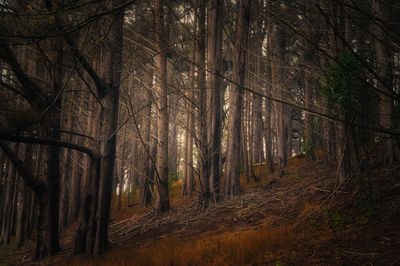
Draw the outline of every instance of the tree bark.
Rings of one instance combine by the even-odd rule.
[[[194,190],[194,176],[193,153],[193,137],[195,133],[195,116],[194,114],[195,110],[194,105],[195,97],[195,78],[194,80],[195,67],[194,63],[196,60],[196,40],[194,39],[192,44],[191,57],[191,61],[194,62],[190,64],[188,87],[189,91],[188,95],[187,112],[187,127],[185,131],[185,142],[187,139],[187,145],[185,145],[186,156],[184,170],[185,168],[184,177],[184,181],[182,191],[182,195],[191,197]],[[197,18],[195,18],[194,24],[196,29],[197,22]]]
[[[153,163],[152,162],[153,158],[154,157],[150,158],[151,154],[151,116],[152,104],[153,100],[152,93],[149,88],[152,88],[153,78],[153,71],[149,69],[143,69],[143,83],[147,86],[145,94],[145,101],[147,104],[145,111],[142,128],[144,129],[143,133],[143,137],[144,141],[141,151],[142,157],[143,158],[141,166],[142,175],[139,178],[140,200],[142,205],[145,206],[150,204],[152,199],[151,188],[152,184],[151,181],[153,178],[150,174],[150,169]]]
[[[223,17],[223,0],[210,0],[207,4],[207,66],[211,73],[208,73],[207,79],[208,101],[208,118],[207,122],[208,126],[207,140],[209,148],[210,174],[211,192],[213,193],[215,201],[220,191],[220,164],[221,142],[221,102],[222,82],[218,75],[213,73],[221,73],[222,69],[222,39]]]
[[[286,35],[282,28],[279,27],[276,32],[272,43],[274,55],[274,62],[280,62],[271,67],[273,89],[275,94],[278,99],[284,100],[283,85],[286,78],[286,72],[283,63],[285,61]],[[287,139],[286,124],[287,108],[282,103],[278,102],[274,102],[274,107],[277,139],[276,143],[277,153],[277,162],[280,176],[284,175],[284,168],[287,162]]]
[[[43,148],[44,153],[47,157],[43,162],[43,169],[46,169],[46,190],[37,194],[39,205],[38,231],[36,253],[35,258],[39,259],[56,254],[60,251],[59,236],[59,206],[60,172],[59,164],[60,146],[47,146]],[[51,59],[53,66],[52,72],[48,77],[50,86],[55,94],[59,93],[62,88],[63,70],[63,42],[59,39],[55,39],[50,46],[52,49]],[[52,107],[48,110],[47,117],[47,121],[51,121],[46,133],[56,140],[60,140],[60,122],[61,98],[56,98]]]
[[[116,133],[118,117],[119,90],[120,78],[122,66],[122,35],[124,12],[125,11],[121,10],[111,16],[109,20],[113,20],[106,38],[106,45],[102,50],[102,67],[100,67],[99,76],[105,77],[108,87],[102,98],[103,107],[99,115],[100,119],[100,132],[99,136],[100,153],[99,186],[98,201],[96,213],[96,234],[93,251],[94,255],[98,255],[108,249],[108,227],[110,211],[113,178],[116,147]],[[113,1],[112,6],[118,6],[119,1]]]
[[[266,99],[265,106],[265,120],[264,129],[265,141],[266,161],[266,165],[272,173],[274,171],[274,167],[273,152],[272,143],[273,139],[271,118],[273,110],[271,100]],[[267,35],[267,59],[266,74],[266,78],[268,82],[266,89],[266,95],[272,95],[273,88],[272,83],[272,42],[272,37],[271,30],[268,30]]]
[[[230,97],[229,96],[230,102],[229,106],[230,114],[228,129],[230,133],[229,143],[227,151],[227,168],[225,188],[225,197],[230,198],[239,194],[240,188],[240,176],[239,178],[240,171],[239,160],[241,136],[241,123],[243,95],[243,89],[240,87],[244,86],[245,78],[245,72],[247,40],[247,35],[249,27],[251,1],[247,0],[238,0],[239,10],[237,34],[235,44],[234,61],[233,78],[236,84],[231,86]]]
[[[313,115],[306,111],[305,112],[305,149],[307,162],[311,162],[316,160],[315,153],[315,145],[313,135],[313,123],[314,125],[313,118],[314,120]],[[309,69],[306,69],[304,75],[304,97],[305,105],[308,109],[312,107],[312,89],[310,85],[311,81],[311,74]]]
[[[199,189],[200,187],[199,200],[200,208],[206,208],[210,199],[209,166],[209,158],[207,150],[207,125],[206,95],[205,52],[205,5],[202,5],[201,0],[197,2],[199,6],[198,15],[197,58],[197,88],[199,92],[199,107],[198,120],[199,125],[198,136],[199,144],[198,142],[199,158]]]
[[[158,139],[157,162],[157,171],[159,176],[156,180],[158,196],[157,212],[164,212],[170,210],[168,187],[168,175],[169,171],[168,166],[168,130],[169,125],[168,106],[168,99],[167,72],[166,61],[168,42],[168,38],[164,23],[165,18],[163,1],[159,0],[155,0],[155,19],[156,41],[159,54],[156,57],[156,65],[158,70],[157,81],[159,99],[157,104],[158,104],[159,115],[158,122]]]
[[[29,195],[30,197],[29,191],[27,185],[23,182],[22,181],[19,187],[18,208],[17,218],[16,233],[16,247],[20,247],[24,244],[26,237],[25,232],[26,234],[25,228],[27,220],[27,210],[29,201]],[[32,147],[31,145],[27,145],[24,156],[26,162],[31,162],[32,157]],[[30,163],[30,168],[33,169],[32,164],[33,163]]]
[[[3,218],[6,196],[5,198],[7,183],[8,185],[8,177],[7,175],[10,162],[7,161],[5,154],[1,151],[0,152],[0,183],[0,230],[3,230],[2,229],[4,216]],[[1,231],[0,232],[1,235]]]
[[[386,94],[380,93],[379,98],[380,98],[379,105],[379,125],[385,128],[396,128],[393,117],[394,115],[394,100],[386,95],[389,95],[395,95],[393,90],[384,85],[393,86],[393,68],[391,64],[392,58],[391,51],[384,42],[387,41],[387,37],[384,33],[384,29],[386,29],[386,19],[384,9],[385,9],[384,2],[386,1],[378,0],[373,0],[372,9],[374,16],[377,18],[372,30],[374,34],[374,43],[377,61],[377,72],[383,81],[384,83],[378,81],[377,87]],[[383,160],[383,164],[391,164],[400,159],[400,153],[398,141],[398,138],[389,135],[385,135],[382,137],[387,138],[384,143]]]
[[[7,185],[5,189],[5,197],[3,211],[3,216],[2,221],[3,221],[1,230],[0,243],[3,244],[9,244],[10,240],[11,230],[10,231],[12,221],[11,219],[12,207],[12,203],[14,192],[15,186],[16,172],[15,168],[13,164],[11,164],[8,168],[7,179],[8,177],[7,184]],[[16,153],[18,153],[18,151],[19,145],[13,144],[11,144],[11,149],[16,149]]]
[[[67,223],[69,224],[76,221],[79,213],[80,198],[81,192],[81,181],[83,174],[83,170],[81,166],[83,163],[83,154],[77,151],[71,150],[70,157],[71,155],[73,164],[71,165],[70,174],[70,195],[68,205],[67,219]],[[83,95],[78,95],[77,98],[75,108],[73,108],[74,119],[76,122],[72,122],[71,130],[82,129],[81,125],[82,121],[80,119],[83,115],[82,108],[81,106],[83,102]],[[76,136],[72,137],[71,135],[70,142],[78,144]],[[85,131],[79,130],[83,133]],[[78,86],[80,83],[78,81]]]

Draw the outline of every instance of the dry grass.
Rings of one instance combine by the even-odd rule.
[[[262,226],[262,229],[239,231],[232,231],[210,236],[206,231],[194,240],[189,237],[184,241],[173,238],[156,239],[149,246],[141,247],[122,247],[114,248],[97,258],[84,255],[73,257],[63,263],[67,265],[239,265],[264,262],[270,260],[276,260],[276,251],[291,253],[291,247],[298,244],[300,237],[299,233],[295,233],[289,226],[283,226],[271,228]],[[151,211],[151,209],[144,210],[138,203],[137,195],[135,202],[131,207],[127,206],[126,197],[123,198],[121,211],[117,211],[117,202],[115,198],[112,205],[112,220],[119,220],[140,215]],[[274,174],[262,164],[254,164],[254,173],[258,176],[261,165],[260,181],[256,182],[252,178],[249,183],[242,173],[240,177],[241,189],[245,191],[261,185],[270,179],[274,178]],[[171,207],[175,208],[179,206],[190,204],[192,200],[181,196],[182,181],[180,180],[171,184],[169,194]],[[288,162],[291,167],[295,167],[304,163],[304,158],[290,158]],[[308,213],[312,206],[304,206],[304,213]]]
[[[293,232],[290,227],[283,227],[256,230],[227,232],[216,236],[203,237],[197,240],[187,242],[183,242],[176,239],[162,239],[147,247],[137,248],[132,247],[113,249],[97,258],[91,259],[86,256],[76,257],[64,263],[67,265],[241,265],[264,262],[269,259],[272,255],[278,251],[283,252],[285,251],[290,252],[292,248],[296,246],[300,239],[300,235]]]
[[[140,192],[136,191],[134,196],[130,198],[128,207],[128,200],[125,194],[122,198],[121,210],[118,211],[117,207],[118,205],[118,197],[113,197],[111,207],[111,217],[113,221],[124,220],[135,216],[139,216],[150,212],[153,208],[143,208],[139,203],[139,193]],[[265,163],[255,163],[253,166],[253,170],[256,176],[260,176],[260,181],[256,182],[253,178],[248,183],[244,174],[240,174],[240,185],[241,189],[245,191],[258,186],[264,182],[270,179],[274,178],[275,173],[271,173],[269,169],[265,167]],[[179,206],[184,206],[192,203],[192,199],[189,199],[181,196],[182,186],[182,180],[178,180],[170,185],[169,193],[170,201],[171,208],[175,208]],[[295,168],[305,164],[306,162],[305,157],[292,157],[288,159],[288,168]],[[261,175],[260,172],[260,165],[261,167]],[[222,182],[224,181],[222,177]]]
[[[376,264],[381,265],[400,265],[398,250],[399,228],[398,218],[393,221],[386,217],[398,217],[398,180],[392,180],[393,176],[397,177],[400,167],[386,174],[391,182],[386,185],[387,191],[380,189],[382,197],[380,219],[370,224],[356,224],[345,217],[359,217],[362,212],[347,201],[350,188],[340,194],[343,198],[335,200],[344,204],[330,206],[339,220],[343,222],[341,234],[322,218],[318,218],[323,209],[322,202],[330,195],[334,185],[334,167],[320,162],[306,163],[303,156],[288,159],[285,177],[277,177],[277,173],[270,173],[262,163],[260,183],[251,180],[248,184],[245,177],[241,174],[241,189],[247,192],[232,200],[223,201],[203,211],[193,209],[193,200],[181,197],[181,181],[171,184],[170,191],[171,212],[154,217],[152,208],[143,209],[136,201],[129,208],[124,197],[122,204],[122,210],[116,211],[117,201],[113,201],[110,236],[113,246],[108,252],[96,258],[86,255],[70,256],[65,253],[56,258],[39,263],[58,265],[306,265],[339,265],[343,264],[356,265]],[[4,246],[0,250],[12,256],[19,256],[18,260],[5,257],[10,263],[19,261],[31,252],[18,250],[6,250]],[[73,234],[74,224],[63,235]],[[359,193],[367,193],[361,188],[356,188]],[[382,177],[378,184],[384,184]],[[254,171],[258,173],[258,164]],[[269,182],[275,178],[274,184]]]
[[[118,221],[130,218],[136,216],[145,214],[150,212],[152,208],[145,208],[141,206],[142,205],[138,203],[139,201],[139,196],[135,195],[134,199],[131,198],[129,201],[129,206],[127,197],[123,196],[121,202],[121,208],[122,209],[118,210],[118,197],[114,197],[112,198],[111,209],[111,221]]]

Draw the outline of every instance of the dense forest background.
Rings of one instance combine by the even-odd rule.
[[[262,164],[279,178],[285,176],[288,158],[304,153],[308,163],[319,160],[335,165],[335,183],[339,186],[373,168],[390,166],[400,159],[400,75],[400,3],[395,0],[298,0],[248,0],[226,1],[219,0],[89,1],[46,0],[40,1],[0,1],[0,164],[0,244],[5,245],[15,238],[15,246],[20,247],[34,234],[37,238],[35,257],[40,259],[60,252],[60,234],[71,224],[75,224],[73,252],[99,254],[107,250],[111,202],[116,202],[117,209],[137,203],[160,214],[170,210],[169,194],[173,181],[182,180],[181,196],[193,200],[197,209],[203,210],[216,203],[236,197],[242,191],[240,177],[241,172],[247,181],[259,181]]]

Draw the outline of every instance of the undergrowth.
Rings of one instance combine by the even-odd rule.
[[[164,239],[156,241],[153,246],[141,248],[127,248],[111,250],[97,258],[88,261],[86,257],[77,257],[65,263],[69,265],[80,265],[84,263],[87,265],[206,265],[245,265],[264,261],[271,255],[279,251],[286,251],[293,256],[297,254],[293,250],[297,244],[301,234],[295,233],[290,227],[284,226],[269,229],[228,232],[217,236],[211,236],[188,242],[184,242],[174,239]]]

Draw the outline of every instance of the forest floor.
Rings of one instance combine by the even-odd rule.
[[[242,176],[242,194],[234,199],[213,203],[204,210],[197,210],[195,200],[182,198],[180,194],[181,182],[171,185],[171,200],[172,210],[167,213],[156,216],[151,208],[144,209],[137,205],[129,206],[124,201],[124,207],[119,211],[113,206],[109,231],[112,249],[95,259],[87,255],[71,256],[72,236],[76,225],[71,225],[62,235],[62,252],[56,256],[41,262],[31,261],[34,245],[34,240],[29,241],[23,249],[17,249],[11,244],[0,248],[0,264],[101,265],[400,265],[400,163],[388,168],[378,168],[370,169],[360,176],[347,181],[345,186],[336,187],[336,167],[319,161],[306,164],[304,156],[290,158],[284,177],[277,177],[277,173],[271,173],[261,166],[261,179],[258,183],[252,180],[248,183]],[[259,172],[259,165],[255,165],[255,174]]]

